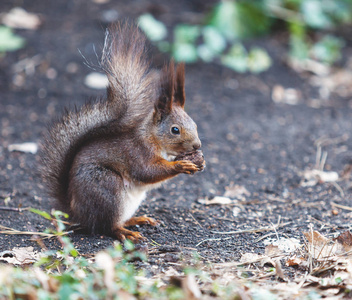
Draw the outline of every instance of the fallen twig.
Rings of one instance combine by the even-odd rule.
[[[330,202],[331,205],[342,209],[352,211],[352,207],[342,205],[332,202]]]
[[[286,222],[288,223],[278,224],[273,226],[267,227],[262,227],[255,229],[250,229],[234,231],[225,232],[211,231],[212,233],[219,234],[224,234],[222,235],[231,234],[235,234],[248,233],[252,233],[269,231],[274,230],[278,228],[283,227],[287,225],[293,223],[291,222]]]
[[[21,235],[32,235],[43,236],[46,238],[50,238],[55,237],[58,235],[42,232],[25,231],[21,231],[11,228],[1,225],[0,224],[0,229],[2,229],[4,230],[0,230],[0,234],[4,234]],[[63,232],[60,234],[65,235],[72,233],[74,231],[66,231],[68,232]]]
[[[13,211],[20,212],[24,211],[29,209],[27,208],[18,208],[14,207],[0,206],[0,210],[5,211]]]
[[[210,239],[212,238],[208,239],[205,239],[200,242],[199,243],[194,246],[197,247],[203,243],[208,241],[212,241],[227,240],[231,238],[232,237],[226,237],[228,238],[224,238]]]
[[[345,196],[343,189],[340,187],[341,186],[336,183],[338,182],[331,182],[334,186],[339,192],[342,198],[346,197]]]

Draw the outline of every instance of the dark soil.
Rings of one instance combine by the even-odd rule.
[[[315,168],[317,141],[321,141],[322,150],[329,152],[324,169],[338,172],[340,176],[348,174],[345,170],[352,164],[352,143],[351,134],[352,122],[351,97],[342,98],[332,93],[328,101],[321,101],[319,107],[311,107],[312,99],[319,99],[318,90],[309,84],[309,76],[302,77],[287,66],[283,57],[286,46],[284,39],[279,35],[260,39],[259,43],[267,49],[275,62],[270,70],[260,75],[238,74],[215,64],[196,64],[187,66],[186,75],[187,111],[197,123],[207,166],[205,171],[192,176],[182,175],[169,181],[162,187],[151,192],[136,215],[146,214],[162,221],[159,227],[142,226],[138,229],[148,240],[149,262],[163,267],[196,250],[205,261],[217,262],[237,260],[246,252],[263,253],[265,245],[258,239],[275,231],[226,235],[215,233],[259,228],[279,223],[287,224],[276,230],[279,236],[302,238],[302,233],[312,227],[325,235],[333,236],[352,227],[351,212],[332,206],[332,202],[351,207],[351,183],[348,176],[337,184],[321,183],[311,187],[302,187],[302,171]],[[103,44],[106,10],[117,10],[119,19],[136,17],[150,11],[170,28],[180,22],[196,22],[212,2],[208,1],[146,1],[111,1],[105,4],[97,4],[92,1],[53,1],[45,5],[40,0],[24,1],[1,0],[1,12],[6,12],[18,4],[27,10],[41,15],[44,24],[37,30],[17,30],[18,34],[26,38],[27,44],[25,48],[0,58],[0,206],[16,207],[34,207],[49,212],[54,206],[54,200],[48,197],[38,171],[39,157],[33,154],[7,151],[10,144],[28,142],[39,143],[47,124],[67,106],[79,105],[105,92],[90,89],[84,85],[84,78],[90,72],[78,50],[90,61],[97,62],[93,45],[99,46]],[[51,224],[41,217],[27,211],[19,212],[0,210],[1,225],[24,231],[42,231]],[[92,254],[115,243],[111,237],[75,233],[70,236],[80,253]],[[204,205],[199,200],[224,195],[225,191],[235,185],[244,186],[249,193],[245,194],[233,205]],[[271,97],[272,87],[277,84],[298,90],[303,94],[298,105],[275,103]],[[22,246],[39,246],[27,235],[12,235],[0,234],[0,251]],[[15,72],[13,67],[18,61],[36,56],[39,62],[34,68]],[[155,54],[156,65],[161,65],[166,57]],[[45,242],[51,247],[60,247],[55,239]],[[345,56],[352,52],[352,48],[347,48]]]

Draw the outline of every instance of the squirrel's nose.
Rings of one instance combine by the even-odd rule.
[[[201,146],[201,142],[200,141],[193,144],[193,148],[194,150],[198,150]]]

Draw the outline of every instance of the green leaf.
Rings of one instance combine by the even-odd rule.
[[[33,213],[37,214],[45,218],[45,219],[52,220],[52,216],[48,213],[44,211],[39,210],[34,208],[30,208],[29,211]]]
[[[325,10],[329,15],[335,23],[347,24],[352,22],[352,1],[350,0],[338,0],[340,1],[332,0],[327,0],[329,1],[324,1],[324,6]]]
[[[252,48],[249,53],[248,56],[248,67],[251,72],[255,73],[259,73],[265,71],[271,66],[272,62],[270,57],[266,51],[260,48]]]
[[[222,64],[238,72],[242,73],[247,71],[247,52],[243,45],[238,43],[233,46],[227,54],[222,56],[221,59]]]
[[[164,52],[170,52],[171,46],[169,42],[165,41],[159,41],[157,44],[157,46],[159,50],[159,51]]]
[[[306,0],[301,2],[301,9],[305,23],[314,28],[327,29],[333,27],[333,23],[330,17],[325,13],[324,8],[324,2],[320,0]]]
[[[178,62],[182,61],[187,63],[191,63],[196,62],[198,58],[197,54],[197,50],[194,44],[186,43],[178,43],[174,45],[173,50],[173,55],[176,61]]]
[[[202,29],[203,37],[204,41],[208,49],[212,52],[217,54],[223,52],[226,47],[226,40],[222,34],[214,27],[210,26],[207,26]]]
[[[206,44],[202,44],[197,47],[197,53],[200,58],[204,61],[206,62],[210,62],[213,61],[216,55]]]
[[[157,20],[150,14],[144,14],[139,17],[138,22],[139,26],[144,32],[151,41],[160,41],[166,37],[167,35],[167,30],[164,24],[161,22]]]
[[[216,28],[230,40],[241,39],[256,36],[268,32],[271,24],[271,21],[269,17],[265,15],[260,1],[247,2],[243,1],[222,1],[215,7],[208,23]]]
[[[298,21],[293,20],[289,23],[290,39],[290,56],[297,59],[302,60],[308,58],[309,54],[309,45],[307,41],[306,32],[306,27],[303,25]]]
[[[314,57],[319,60],[326,63],[331,64],[332,64],[341,58],[341,50],[344,45],[344,41],[341,39],[334,36],[328,35],[324,37],[317,43],[312,47],[312,52]]]
[[[133,251],[135,248],[134,243],[131,241],[127,239],[126,239],[124,243],[124,245],[126,249],[126,250],[131,251]]]
[[[198,60],[197,52],[195,44],[196,39],[200,36],[200,30],[198,26],[182,25],[175,26],[174,35],[174,44],[172,49],[172,53],[176,61],[182,61],[188,63],[194,62]]]
[[[70,216],[66,213],[58,210],[52,210],[51,213],[54,217],[55,215],[55,218],[59,219],[61,217],[67,218]]]
[[[174,30],[174,39],[176,44],[179,43],[187,43],[187,44],[191,43],[195,43],[196,39],[198,38],[200,34],[200,30],[199,26],[197,26],[181,24],[182,25],[177,25]]]
[[[0,52],[14,51],[24,47],[25,41],[23,38],[14,34],[11,29],[5,26],[0,26]]]
[[[343,281],[341,277],[337,277],[336,279],[335,277],[335,281],[338,285],[339,284]]]

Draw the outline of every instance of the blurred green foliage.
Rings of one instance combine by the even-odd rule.
[[[53,210],[51,214],[35,209],[29,210],[51,221],[55,228],[46,229],[46,232],[56,236],[62,247],[62,250],[47,250],[41,253],[39,260],[31,267],[22,268],[0,265],[0,299],[128,299],[136,299],[132,296],[144,299],[186,299],[183,290],[179,287],[170,286],[170,290],[157,288],[157,280],[143,286],[137,279],[145,276],[143,270],[139,270],[133,265],[132,261],[146,261],[146,254],[135,250],[134,244],[128,240],[123,244],[118,243],[114,246],[98,253],[93,259],[86,258],[79,253],[65,231],[65,226],[62,218],[68,218],[67,214]]]
[[[243,44],[243,40],[270,33],[279,24],[283,30],[287,31],[289,35],[288,46],[289,44],[288,55],[293,59],[299,60],[314,59],[326,64],[333,64],[341,58],[341,50],[344,44],[343,40],[332,34],[338,25],[352,23],[352,0],[255,0],[251,1],[239,0],[224,0],[217,3],[213,8],[210,13],[204,16],[204,23],[195,25],[185,24],[177,24],[173,31],[173,42],[166,42],[167,30],[164,24],[156,20],[150,15],[142,15],[139,20],[140,27],[146,34],[158,47],[162,52],[170,52],[177,61],[183,61],[190,63],[200,60],[207,62],[216,61],[238,72],[249,72],[257,73],[267,70],[271,64],[271,59],[266,50],[256,47],[247,50]],[[156,36],[155,31],[164,33]],[[145,22],[147,18],[149,22]]]
[[[15,35],[11,29],[5,26],[0,26],[0,54],[3,53],[10,51],[14,51],[19,49],[23,47],[25,43],[25,41],[22,37]]]

